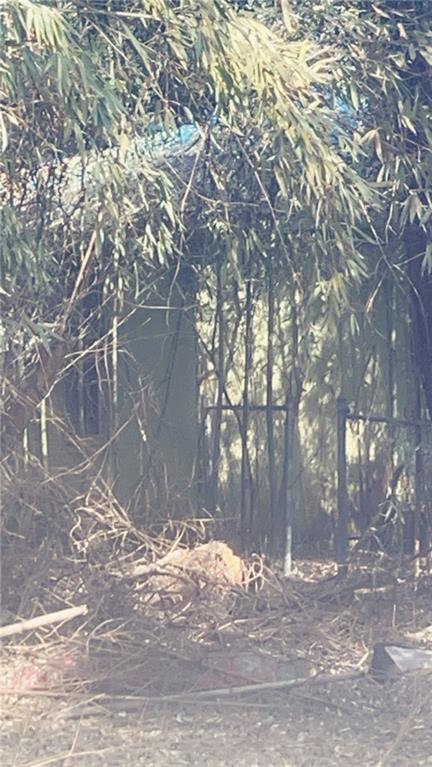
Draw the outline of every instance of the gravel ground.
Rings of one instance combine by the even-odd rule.
[[[49,699],[22,700],[3,712],[1,747],[3,767],[29,767],[82,765],[86,767],[121,767],[128,765],[215,767],[221,765],[240,767],[354,767],[409,767],[432,765],[432,688],[428,677],[410,676],[388,685],[379,685],[368,678],[318,686],[311,685],[288,693],[268,692],[259,699],[232,699],[223,703],[213,701],[167,706],[133,703],[137,710],[125,711],[121,700],[103,706],[92,704],[84,709]]]

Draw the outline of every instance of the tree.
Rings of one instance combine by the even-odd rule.
[[[429,344],[430,327],[428,267],[430,256],[428,225],[430,159],[429,18],[421,3],[407,4],[402,12],[385,2],[284,2],[282,10],[259,3],[241,7],[223,0],[187,3],[131,1],[34,2],[21,0],[4,4],[1,14],[3,44],[1,122],[3,141],[3,327],[6,377],[3,431],[11,449],[60,374],[97,354],[96,321],[111,353],[111,380],[117,378],[118,329],[126,326],[127,317],[140,326],[142,305],[154,297],[153,285],[169,280],[164,302],[169,305],[174,283],[193,320],[198,290],[206,281],[218,294],[215,353],[211,359],[218,382],[218,404],[225,397],[229,364],[223,363],[224,295],[247,316],[245,324],[242,435],[247,431],[253,361],[250,351],[255,308],[266,291],[269,306],[265,358],[267,402],[277,395],[294,404],[300,419],[304,385],[317,374],[329,403],[339,387],[335,339],[349,340],[384,297],[381,287],[391,279],[413,298],[416,340]],[[418,354],[427,402],[430,389],[430,357]],[[186,149],[176,150],[180,131],[190,131]],[[282,316],[289,330],[274,338]],[[243,449],[242,477],[249,472],[247,452]],[[269,473],[275,472],[269,449]],[[376,367],[384,365],[377,352]],[[403,255],[403,241],[411,252]]]
[[[327,44],[331,42],[338,47],[341,77],[333,92],[334,97],[349,105],[355,118],[354,142],[365,150],[359,171],[380,194],[380,203],[365,218],[364,224],[369,224],[368,237],[376,241],[377,273],[381,288],[385,283],[382,273],[386,271],[410,295],[412,306],[412,344],[423,385],[424,399],[432,415],[432,360],[431,275],[432,271],[431,212],[431,116],[432,100],[431,77],[432,58],[431,33],[431,6],[429,0],[397,3],[384,0],[375,3],[359,0],[350,3],[342,1],[337,3],[291,3],[301,21],[298,33],[301,37],[309,29],[314,38]]]
[[[85,337],[89,325],[83,304],[90,292],[129,289],[134,281],[148,281],[148,270],[165,269],[188,258],[197,266],[205,253],[223,252],[240,274],[251,273],[250,262],[258,252],[283,252],[282,267],[293,273],[288,244],[295,236],[308,237],[310,256],[329,284],[335,272],[340,284],[362,274],[362,259],[356,251],[348,222],[358,220],[370,192],[349,161],[353,143],[338,129],[343,155],[333,137],[337,122],[324,94],[334,81],[334,62],[329,48],[310,42],[291,42],[280,27],[259,14],[234,10],[227,2],[187,3],[179,7],[169,2],[110,2],[49,3],[20,0],[4,4],[1,14],[3,98],[1,116],[3,143],[2,182],[4,325],[6,356],[13,351],[15,362],[5,364],[8,381],[19,375],[19,392],[8,387],[3,424],[11,444],[19,438],[34,409],[50,389],[79,326]],[[168,138],[184,123],[196,123],[203,139],[184,174],[165,161],[156,168],[147,151],[161,133]],[[332,243],[331,263],[328,259],[328,243]]]

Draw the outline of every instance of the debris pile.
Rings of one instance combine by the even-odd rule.
[[[221,598],[232,589],[241,588],[245,585],[247,577],[247,568],[245,562],[223,541],[211,541],[191,548],[177,548],[155,562],[150,564],[135,564],[130,574],[140,580],[138,588],[143,594],[145,601],[157,602],[169,596],[175,602],[202,597]]]

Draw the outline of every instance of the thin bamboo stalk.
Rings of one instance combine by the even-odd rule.
[[[268,293],[267,340],[266,405],[267,442],[268,462],[269,506],[270,523],[268,532],[269,538],[269,553],[271,557],[274,552],[276,501],[277,488],[276,487],[276,476],[273,409],[273,381],[274,359],[274,326],[275,304],[273,270],[271,254],[269,254],[267,265]]]
[[[218,342],[217,365],[217,395],[215,413],[213,420],[213,438],[212,461],[211,492],[211,511],[215,511],[217,503],[219,483],[220,448],[223,404],[223,398],[225,387],[225,325],[223,307],[224,293],[224,289],[222,273],[222,263],[218,261],[217,272],[217,292],[216,315]]]
[[[291,355],[292,365],[287,397],[288,408],[286,421],[285,444],[286,457],[285,486],[285,540],[284,563],[284,574],[289,575],[292,569],[293,553],[293,530],[295,497],[294,486],[296,481],[294,469],[294,448],[296,431],[299,417],[299,410],[302,391],[302,376],[300,371],[299,352],[299,332],[297,308],[295,290],[293,285],[291,301]]]
[[[67,608],[63,610],[50,613],[30,619],[21,621],[1,627],[0,628],[0,638],[11,636],[45,626],[59,623],[67,621],[79,616],[87,615],[88,609],[86,605],[82,605],[75,607]]]
[[[246,286],[246,293],[244,351],[244,375],[243,398],[243,406],[241,424],[242,450],[241,455],[241,502],[240,506],[241,518],[241,534],[242,544],[245,548],[248,545],[251,531],[252,513],[250,498],[251,485],[252,477],[248,476],[248,440],[249,418],[250,374],[252,362],[252,285],[250,277]]]

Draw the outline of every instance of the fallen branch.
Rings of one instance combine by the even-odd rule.
[[[281,690],[307,686],[314,684],[325,684],[357,679],[365,677],[365,672],[360,671],[356,672],[348,672],[336,675],[317,674],[311,677],[306,677],[293,680],[284,680],[273,682],[236,686],[171,694],[160,696],[144,696],[136,695],[130,696],[126,695],[120,696],[101,696],[97,701],[104,712],[115,710],[127,711],[131,712],[139,710],[141,706],[150,703],[168,703],[173,702],[194,703],[198,699],[203,700],[265,691],[270,690]],[[95,707],[86,705],[70,714],[67,718],[85,717],[95,715]]]
[[[157,697],[148,697],[146,701],[158,701],[162,702],[172,700],[187,698],[195,699],[199,698],[218,697],[257,692],[268,690],[287,689],[314,684],[323,684],[349,680],[364,677],[365,673],[361,671],[356,672],[348,672],[336,675],[326,675],[318,673],[312,676],[288,680],[282,680],[274,682],[265,682],[253,684],[239,685],[214,689],[202,690],[186,693],[179,693]]]
[[[2,638],[18,634],[44,626],[68,621],[78,616],[87,614],[88,610],[86,604],[81,606],[73,607],[39,616],[34,618],[20,621],[6,626],[0,627],[0,638]]]

